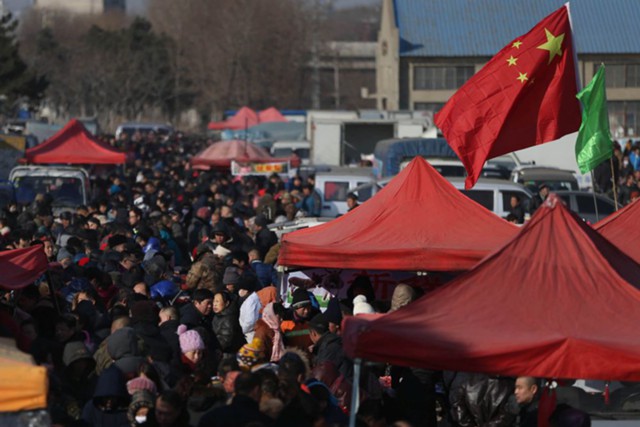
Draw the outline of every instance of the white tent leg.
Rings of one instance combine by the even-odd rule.
[[[356,358],[354,362],[354,374],[352,388],[352,393],[350,414],[349,427],[356,427],[356,416],[359,404],[359,385],[361,372],[362,358]]]

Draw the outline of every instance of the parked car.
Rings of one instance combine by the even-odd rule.
[[[528,188],[533,192],[538,192],[538,187],[542,184],[546,184],[551,191],[579,190],[578,181],[573,171],[550,167],[536,166],[519,166],[512,171],[511,176],[512,181],[523,185]]]
[[[609,215],[615,212],[615,202],[604,195],[599,194],[595,194],[595,198],[596,202],[594,204],[594,193],[583,191],[554,191],[565,203],[568,207],[586,221],[593,223],[603,219]],[[597,215],[596,213],[597,206]]]
[[[466,171],[461,161],[457,160],[443,159],[426,159],[440,174],[446,178],[461,178],[466,177]],[[358,201],[361,203],[372,197],[389,182],[394,177],[390,177],[374,182],[367,183],[357,187],[352,192],[358,196]],[[481,176],[483,178],[490,178],[502,180],[507,180],[509,176],[510,172],[504,165],[487,163],[483,169]]]
[[[345,214],[348,210],[347,201],[347,196],[357,187],[363,184],[375,182],[371,168],[364,168],[334,167],[329,171],[317,172],[315,175],[315,187],[322,199],[321,217],[334,217]]]
[[[506,180],[487,178],[480,178],[474,187],[470,190],[464,190],[465,177],[446,177],[457,189],[470,198],[496,214],[504,218],[510,213],[510,202],[511,196],[516,195],[520,198],[523,209],[527,212],[529,211],[529,203],[534,194],[521,185]],[[392,178],[388,178],[375,182],[363,184],[354,189],[352,192],[358,196],[358,201],[361,203],[372,197],[386,185],[390,182]]]
[[[510,213],[510,198],[515,195],[520,198],[523,209],[527,212],[529,211],[529,203],[534,194],[523,186],[519,184],[503,180],[487,178],[480,178],[471,190],[464,190],[465,178],[448,178],[449,181],[460,191],[468,197],[480,204],[497,215],[504,218]]]
[[[310,162],[310,142],[306,141],[277,141],[272,144],[270,150],[272,156],[278,158],[287,158],[294,154],[296,154],[301,160],[301,165],[308,165]]]
[[[463,164],[460,160],[454,159],[425,158],[429,163],[432,166],[444,177],[466,177],[467,173]],[[509,180],[511,172],[505,164],[501,162],[493,162],[490,160],[484,165],[480,177],[490,178],[503,179]],[[408,165],[410,161],[408,160],[401,163],[401,170]]]
[[[295,231],[306,228],[311,228],[320,225],[333,219],[334,218],[314,217],[300,217],[302,218],[297,218],[292,221],[288,221],[279,223],[271,224],[268,226],[269,230],[275,232],[279,240],[285,234],[290,232]]]
[[[358,198],[358,202],[361,203],[366,201],[372,197],[385,186],[393,179],[393,177],[388,177],[378,181],[366,183],[358,186],[352,191]]]

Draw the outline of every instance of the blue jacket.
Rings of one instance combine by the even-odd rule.
[[[315,190],[309,195],[304,197],[301,201],[296,204],[296,207],[304,212],[308,216],[312,217],[316,217],[320,216],[322,207],[321,199],[319,194]]]

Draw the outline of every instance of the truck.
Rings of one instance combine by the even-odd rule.
[[[360,163],[362,159],[371,157],[378,141],[391,138],[420,137],[430,125],[424,117],[413,113],[336,111],[309,111],[307,125],[307,138],[311,143],[311,159],[313,164],[321,164],[339,166],[346,166]]]
[[[80,205],[86,205],[90,198],[90,183],[89,174],[83,168],[66,166],[17,166],[11,170],[9,177],[15,188],[15,195],[18,205],[27,205],[33,202],[36,194],[47,194],[51,197],[53,214],[57,215],[66,210],[73,210]]]

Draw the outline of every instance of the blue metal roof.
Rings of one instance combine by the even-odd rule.
[[[492,56],[513,39],[526,33],[542,19],[563,5],[566,0],[394,0],[397,24],[400,36],[400,56],[458,57],[465,56]],[[640,53],[640,0],[575,0],[569,3],[576,47],[579,54],[627,54]]]

